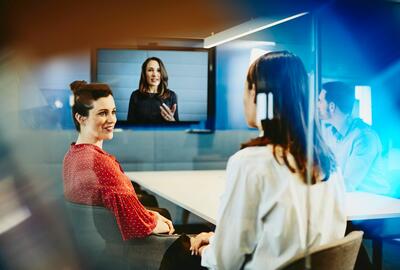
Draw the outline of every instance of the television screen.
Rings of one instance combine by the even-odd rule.
[[[163,103],[167,103],[171,112],[176,111],[174,115],[178,123],[193,123],[207,120],[209,108],[209,89],[208,85],[209,75],[209,51],[205,49],[146,49],[116,49],[105,48],[95,50],[94,71],[95,81],[109,84],[113,91],[117,109],[117,118],[119,122],[123,122],[131,124],[157,124],[164,121],[160,107]],[[145,93],[138,91],[141,74],[142,65],[147,58],[156,57],[160,59],[164,65],[168,78],[167,85],[167,89],[171,90],[168,102],[157,95]],[[155,114],[154,118],[150,118],[149,123],[133,120],[132,115],[133,109],[138,109],[147,114]],[[135,90],[137,96],[131,97]],[[173,106],[176,102],[176,108]],[[130,116],[128,120],[128,113]]]

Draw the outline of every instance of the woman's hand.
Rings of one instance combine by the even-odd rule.
[[[173,233],[175,230],[171,221],[168,219],[164,217],[157,212],[149,210],[150,212],[154,213],[157,219],[157,223],[155,228],[153,229],[153,233],[168,233],[169,235],[173,234]]]
[[[160,105],[161,114],[163,118],[167,121],[173,122],[176,121],[174,117],[174,114],[176,110],[176,104],[173,105],[172,108],[170,108],[164,103],[163,102],[161,107]]]
[[[191,244],[190,250],[192,255],[202,255],[202,253],[204,249],[209,243],[209,238],[215,233],[211,232],[207,233],[203,232],[194,237],[193,236],[190,240]]]

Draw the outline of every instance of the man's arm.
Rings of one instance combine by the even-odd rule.
[[[365,179],[374,163],[381,153],[381,144],[376,134],[369,132],[364,134],[363,134],[354,140],[351,151],[346,163],[344,164],[342,169],[346,187],[346,191],[354,191],[358,189],[361,184]]]

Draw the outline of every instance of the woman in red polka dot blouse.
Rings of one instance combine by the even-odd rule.
[[[112,92],[107,84],[92,83],[88,84],[84,81],[76,81],[70,84],[74,95],[74,103],[72,109],[74,123],[79,134],[77,141],[73,143],[65,156],[63,166],[64,194],[66,199],[72,202],[89,205],[103,206],[111,210],[114,214],[123,238],[125,240],[137,237],[144,237],[152,233],[173,233],[174,229],[171,221],[165,218],[156,212],[145,209],[138,199],[130,180],[124,173],[116,158],[102,149],[103,140],[109,140],[113,138],[113,131],[116,120],[116,110]]]

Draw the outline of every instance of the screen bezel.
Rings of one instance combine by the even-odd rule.
[[[208,66],[207,89],[207,119],[204,121],[182,121],[170,123],[152,124],[139,124],[130,122],[127,120],[118,120],[116,126],[119,127],[180,127],[192,127],[204,123],[204,128],[214,130],[215,124],[215,48],[207,49],[203,48],[189,47],[167,46],[140,45],[136,46],[113,46],[97,47],[91,50],[91,82],[97,82],[97,54],[99,50],[151,50],[174,51],[200,51],[208,53]]]

